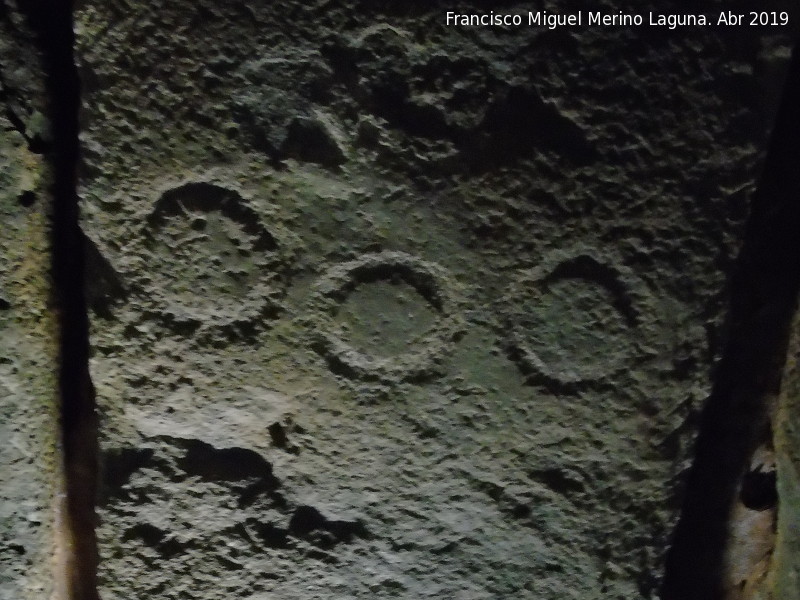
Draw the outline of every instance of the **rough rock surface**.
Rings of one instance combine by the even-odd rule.
[[[794,322],[782,387],[782,391],[776,421],[776,439],[778,482],[778,493],[781,501],[779,507],[778,517],[777,541],[772,572],[774,580],[774,598],[782,600],[800,600],[800,594],[800,518],[800,370],[800,317],[796,317]]]
[[[33,36],[15,2],[0,2],[0,411],[0,600],[49,598],[53,587],[54,511],[58,482],[56,397],[57,345],[50,302],[49,197],[50,172],[41,153],[47,136],[44,108],[43,76]]]
[[[101,415],[103,478],[99,534],[101,596],[106,600],[238,598],[297,600],[374,598],[531,599],[655,598],[702,402],[721,346],[726,283],[758,170],[772,102],[788,52],[780,37],[766,30],[592,28],[580,30],[446,28],[441,2],[84,1],[78,12],[78,53],[84,86],[82,203],[88,241],[94,378]],[[474,10],[511,10],[515,2],[472,2]],[[536,8],[578,10],[583,3],[545,3]]]

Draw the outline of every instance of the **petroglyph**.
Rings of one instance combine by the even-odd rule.
[[[211,183],[192,182],[170,190],[161,195],[147,221],[147,226],[142,235],[149,266],[146,272],[132,274],[133,279],[151,299],[153,308],[178,331],[194,331],[198,328],[224,327],[239,323],[248,323],[255,326],[274,315],[285,286],[286,266],[281,257],[278,243],[257,214],[237,192]]]
[[[543,258],[538,266],[520,274],[509,290],[502,309],[502,318],[508,331],[509,351],[522,371],[534,378],[567,385],[596,381],[621,369],[630,368],[636,356],[639,314],[635,298],[641,297],[641,285],[629,269],[597,259],[599,253],[595,248],[558,250]]]
[[[102,597],[192,596],[200,600],[241,596],[316,599],[529,598],[545,600],[656,597],[703,400],[723,342],[724,292],[747,213],[747,193],[760,171],[760,42],[729,39],[713,28],[667,37],[618,27],[565,32],[448,28],[430,3],[254,2],[133,3],[130,20],[105,1],[85,0],[77,12],[77,49],[86,77],[83,171],[84,226],[118,272],[127,295],[93,320],[93,375],[102,416],[101,447],[123,455],[108,462],[109,501],[99,509]],[[240,458],[255,467],[236,482],[197,467],[198,457],[220,466]],[[597,10],[617,10],[607,0]]]
[[[458,335],[462,319],[457,312],[456,291],[446,272],[439,266],[400,252],[385,252],[364,256],[351,262],[331,267],[316,284],[316,308],[320,318],[315,322],[318,330],[316,347],[337,373],[359,378],[414,379],[433,375],[438,360]],[[349,306],[346,300],[357,295],[358,306]]]

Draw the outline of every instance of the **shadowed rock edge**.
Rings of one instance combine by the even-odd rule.
[[[724,558],[730,525],[731,509],[749,461],[769,425],[770,414],[769,397],[777,393],[800,283],[800,204],[800,178],[795,160],[800,153],[797,134],[800,130],[800,53],[795,46],[792,60],[759,185],[753,199],[742,248],[731,283],[731,304],[728,317],[728,344],[714,376],[713,391],[704,409],[691,472],[688,479],[682,515],[674,535],[667,562],[663,594],[665,600],[716,600],[723,597]]]
[[[63,544],[60,568],[65,573],[55,573],[56,580],[61,581],[68,600],[97,600],[98,594],[95,579],[97,553],[94,530],[97,465],[97,447],[94,399],[88,368],[88,320],[84,286],[84,240],[78,224],[77,169],[79,153],[79,122],[80,86],[74,59],[73,7],[70,1],[35,0],[25,4],[25,13],[38,37],[44,60],[48,109],[52,130],[51,145],[47,148],[53,168],[52,267],[59,332],[59,384],[62,452],[66,486],[60,535]]]

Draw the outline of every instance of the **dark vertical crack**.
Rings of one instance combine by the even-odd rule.
[[[681,518],[675,532],[668,557],[662,595],[665,600],[717,600],[723,597],[724,561],[732,507],[753,451],[769,431],[769,397],[778,391],[791,323],[800,287],[800,49],[795,49],[761,177],[754,197],[744,241],[731,284],[731,304],[728,322],[728,342],[715,375],[712,393],[705,407],[695,450],[695,460],[689,476]]]
[[[25,0],[24,10],[38,38],[43,57],[52,143],[49,153],[53,169],[53,202],[52,269],[60,335],[60,370],[59,375],[64,472],[66,480],[65,559],[67,593],[70,600],[97,600],[96,577],[97,553],[95,534],[95,504],[97,473],[97,443],[94,395],[88,368],[88,318],[84,290],[84,247],[80,227],[76,177],[79,157],[79,119],[80,86],[74,55],[72,4],[69,0]]]

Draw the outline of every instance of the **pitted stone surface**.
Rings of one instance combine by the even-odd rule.
[[[60,465],[56,452],[58,429],[56,402],[57,392],[57,343],[51,306],[49,238],[50,225],[49,170],[40,148],[47,136],[44,108],[45,99],[40,54],[25,18],[16,2],[0,2],[0,392],[0,600],[37,600],[51,597],[54,586],[56,495],[60,488]]]
[[[675,524],[698,411],[710,389],[710,371],[720,351],[726,284],[760,163],[771,95],[787,54],[780,38],[767,31],[589,29],[569,31],[446,28],[441,3],[139,1],[120,4],[88,0],[78,10],[78,48],[84,83],[83,225],[99,256],[99,309],[92,319],[93,373],[100,411],[106,482],[100,513],[101,592],[104,599],[157,598],[528,599],[656,598],[669,534]],[[168,194],[202,183],[224,191],[215,205],[167,203]],[[275,238],[275,247],[256,248],[263,230]],[[547,3],[545,9],[566,11],[580,5]],[[239,217],[220,208],[235,197]]]

